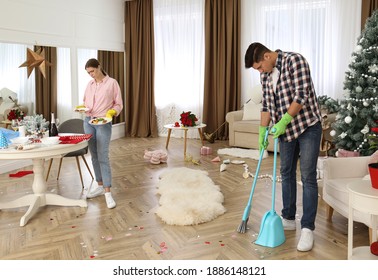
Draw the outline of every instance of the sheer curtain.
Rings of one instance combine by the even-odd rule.
[[[278,49],[297,52],[304,55],[309,63],[315,87],[318,95],[325,95],[337,99],[343,98],[343,84],[347,68],[351,58],[351,54],[356,45],[356,40],[360,33],[361,5],[361,0],[274,0],[256,1],[242,0],[242,39],[242,55],[243,59],[246,50],[249,44],[257,40],[273,50]],[[247,100],[250,89],[259,82],[259,75],[251,70],[242,72],[242,99]]]
[[[71,53],[69,48],[57,48],[57,61],[58,59],[57,68],[57,78],[58,76],[57,85],[57,100],[58,106],[57,117],[61,123],[66,120],[71,118],[73,109],[72,103],[71,82],[71,66],[70,59]]]
[[[154,7],[155,56],[155,103],[157,111],[158,129],[160,136],[168,134],[163,126],[169,123],[173,123],[180,120],[180,114],[184,111],[191,111],[201,120],[203,101],[204,57],[204,0],[154,0]],[[188,138],[199,138],[198,131],[188,131]],[[176,135],[171,136],[181,137],[182,135],[176,131]]]
[[[27,67],[23,67],[19,68],[22,63],[26,61],[27,48],[33,49],[33,46],[29,46],[21,44],[16,44],[0,43],[0,56],[1,60],[0,67],[0,89],[4,88],[4,87],[9,89],[17,94],[19,104],[28,107],[28,115],[34,114],[35,106],[35,72],[34,70],[28,79],[27,77]]]
[[[88,60],[92,58],[96,58],[97,60],[97,52],[99,52],[95,49],[78,49],[77,52],[78,66],[77,64],[78,70],[78,88],[79,98],[78,98],[80,105],[82,101],[83,103],[84,93],[84,92],[88,83],[91,79],[91,78],[88,74],[85,69],[85,65]]]

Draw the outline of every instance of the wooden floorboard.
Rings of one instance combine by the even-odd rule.
[[[19,226],[20,219],[26,212],[26,208],[0,210],[0,260],[81,260],[89,259],[112,260],[272,260],[282,259],[317,260],[345,260],[347,256],[347,219],[335,213],[332,221],[326,221],[325,203],[319,198],[319,208],[316,223],[314,250],[307,252],[297,252],[296,247],[300,234],[301,201],[298,201],[297,230],[292,232],[285,232],[286,240],[284,244],[275,248],[268,248],[254,244],[258,234],[262,217],[271,208],[271,181],[267,179],[259,179],[255,190],[247,232],[242,234],[235,231],[242,220],[242,216],[249,197],[253,178],[243,179],[243,166],[230,164],[224,172],[219,171],[219,164],[211,161],[217,154],[218,148],[228,148],[228,142],[222,141],[205,144],[213,148],[213,155],[200,156],[201,141],[194,139],[188,140],[188,154],[200,162],[199,166],[183,159],[183,139],[171,138],[168,150],[168,162],[157,165],[153,165],[143,158],[145,150],[165,149],[166,138],[123,138],[112,141],[110,154],[113,182],[112,191],[118,207],[111,210],[107,208],[103,197],[88,199],[88,208],[51,206],[44,207],[23,227]],[[183,166],[199,170],[206,170],[215,184],[219,185],[225,198],[224,205],[227,210],[225,214],[208,223],[190,226],[173,226],[164,224],[155,212],[159,204],[159,197],[155,192],[160,173],[170,168]],[[86,167],[82,164],[85,186],[83,191],[77,169],[75,159],[65,157],[59,181],[56,180],[58,161],[54,161],[48,181],[48,192],[60,194],[66,197],[78,199],[84,197],[89,188],[96,185],[91,179]],[[33,175],[28,175],[21,178],[10,178],[8,173],[0,174],[0,201],[11,200],[31,192]],[[363,225],[355,222],[355,246],[368,245],[368,229]],[[273,157],[271,153],[262,163],[260,175],[272,174]],[[282,206],[280,184],[277,183],[276,210],[279,215]],[[257,167],[257,160],[245,159],[251,172]],[[221,159],[238,159],[222,154]],[[299,191],[298,197],[301,198],[301,187],[297,187]],[[21,170],[32,170],[30,165]],[[90,155],[86,157],[90,164]]]

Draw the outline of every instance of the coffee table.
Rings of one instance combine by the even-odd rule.
[[[187,141],[187,134],[188,130],[197,129],[202,143],[202,146],[204,146],[203,135],[203,128],[207,127],[206,126],[206,124],[201,123],[201,124],[191,127],[185,127],[183,126],[175,127],[174,124],[167,124],[163,126],[168,129],[168,134],[166,144],[166,149],[168,149],[169,141],[170,141],[170,137],[172,130],[183,130],[184,132],[184,158],[186,157]]]

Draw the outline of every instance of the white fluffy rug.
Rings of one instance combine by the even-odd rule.
[[[234,148],[226,148],[222,149],[218,149],[217,153],[220,155],[226,155],[243,158],[249,158],[253,159],[258,160],[260,156],[260,152],[257,150],[252,149]],[[268,157],[268,153],[265,149],[263,156],[263,158],[264,158]]]
[[[208,175],[207,171],[196,170],[183,167],[166,170],[160,176],[160,180],[157,185],[158,191],[157,193],[161,195],[159,202],[159,206],[156,213],[165,223],[172,225],[193,225],[208,222],[223,214],[226,210],[222,204],[224,200],[223,194],[220,191],[219,186],[215,185]]]

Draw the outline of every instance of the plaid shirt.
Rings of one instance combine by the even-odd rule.
[[[269,112],[273,124],[277,123],[287,111],[293,101],[304,106],[299,112],[288,125],[282,140],[289,142],[299,137],[304,132],[307,127],[312,125],[321,120],[321,115],[313,83],[310,74],[310,68],[305,58],[301,54],[289,52],[284,52],[277,50],[278,56],[275,67],[278,69],[279,73],[276,89],[274,92],[271,73],[261,73],[260,76],[263,92],[262,112]]]

